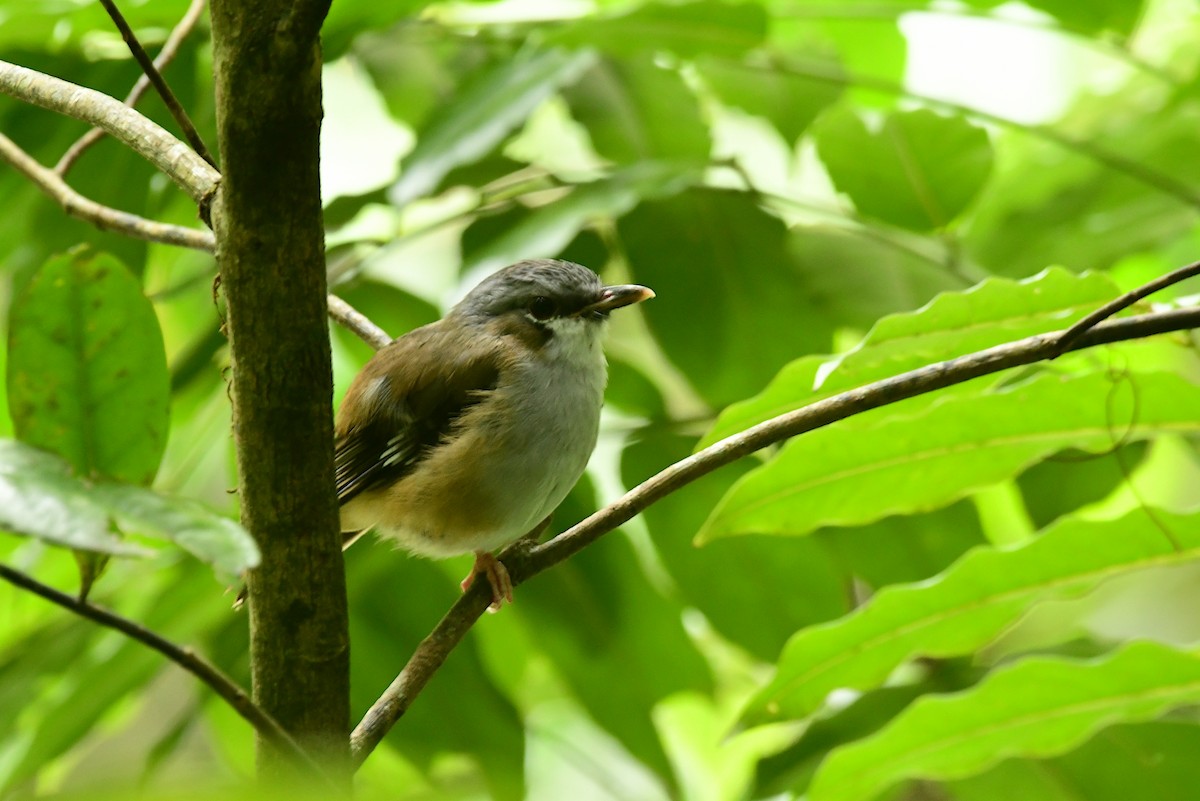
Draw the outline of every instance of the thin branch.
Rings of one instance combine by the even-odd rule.
[[[381,328],[374,324],[371,320],[351,306],[346,301],[335,295],[329,294],[327,298],[329,317],[349,330],[369,345],[378,350],[391,343],[393,339]]]
[[[195,152],[215,169],[217,164],[184,109],[138,40],[113,0],[99,0],[121,34],[132,55],[152,84]]]
[[[1049,332],[930,365],[842,393],[779,416],[720,441],[668,467],[564,533],[539,546],[529,548],[519,543],[500,554],[515,586],[566,559],[635,516],[656,501],[720,467],[770,445],[863,412],[985,375],[1051,358],[1056,355],[1063,332]],[[428,637],[423,640],[398,676],[370,709],[350,736],[354,765],[360,765],[400,717],[491,602],[490,591],[478,582],[454,604]],[[1183,309],[1125,318],[1096,325],[1066,346],[1070,351],[1200,326],[1200,309]]]
[[[211,252],[215,247],[213,234],[205,229],[194,229],[158,222],[100,204],[78,193],[63,181],[58,173],[43,166],[6,136],[0,133],[0,159],[10,164],[29,179],[40,190],[59,204],[67,214],[91,223],[102,229],[116,231],[136,238]]]
[[[192,0],[188,9],[180,21],[170,33],[153,62],[154,68],[161,73],[173,60],[182,44],[201,18],[206,4],[206,0]],[[104,136],[104,131],[99,128],[92,128],[69,147],[55,166],[55,172],[64,177],[87,149]],[[131,108],[135,106],[150,86],[150,80],[145,72],[137,81],[122,103]],[[212,165],[212,159],[206,159]]]
[[[1058,344],[1058,353],[1063,353],[1078,337],[1104,320],[1116,314],[1145,297],[1169,286],[1200,274],[1200,260],[1158,278],[1116,298],[1083,318],[1063,332]]]
[[[0,578],[91,621],[116,630],[158,652],[208,686],[263,736],[269,738],[319,775],[325,776],[323,771],[281,725],[256,704],[237,684],[214,665],[191,649],[179,646],[137,623],[89,602],[56,590],[9,566],[0,563]]]
[[[220,180],[220,174],[202,159],[185,143],[179,140],[153,122],[108,95],[4,61],[0,61],[0,92],[41,107],[100,127],[156,166],[187,193],[202,209],[206,208]]]

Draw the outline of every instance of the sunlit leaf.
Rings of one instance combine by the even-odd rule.
[[[735,534],[762,533],[799,536],[825,525],[855,525],[890,515],[939,508],[979,488],[1010,477],[1052,453],[1072,447],[1102,452],[1121,442],[1169,434],[1193,434],[1200,430],[1200,387],[1166,372],[1133,375],[1125,392],[1107,374],[1089,374],[1071,378],[1045,374],[1009,389],[983,394],[952,395],[910,413],[862,423],[851,418],[792,439],[774,459],[741,479],[718,505],[696,538],[701,542]]]
[[[763,421],[853,387],[1020,338],[1066,327],[1119,293],[1110,278],[1100,274],[1076,275],[1058,267],[1021,282],[993,277],[964,292],[944,292],[916,311],[888,316],[876,323],[857,347],[838,357],[807,356],[786,366],[760,394],[727,407],[697,447],[704,446]]]
[[[830,692],[841,687],[862,690],[881,685],[899,664],[919,656],[939,658],[968,654],[982,647],[1018,620],[1034,602],[1080,597],[1115,575],[1158,566],[1187,563],[1200,557],[1200,535],[1196,515],[1176,515],[1157,509],[1152,516],[1139,509],[1118,520],[1066,520],[1020,548],[1005,550],[988,547],[973,550],[940,575],[926,582],[886,587],[855,612],[832,623],[800,630],[786,645],[773,680],[755,696],[745,715],[754,720],[802,718],[818,709]]]
[[[999,669],[973,689],[947,696],[927,696],[918,700],[876,736],[834,751],[817,772],[808,796],[815,801],[868,801],[892,785],[909,778],[948,779],[970,776],[1006,758],[1018,756],[1049,756],[1064,753],[1114,723],[1150,720],[1175,707],[1200,702],[1200,658],[1157,643],[1139,641],[1101,659],[1080,662],[1057,658],[1029,658]]]

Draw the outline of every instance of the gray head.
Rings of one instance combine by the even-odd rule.
[[[654,293],[646,287],[635,285],[604,286],[596,274],[584,266],[568,261],[545,259],[521,261],[498,271],[480,283],[453,309],[452,314],[477,322],[486,322],[500,317],[521,318],[541,329],[549,331],[576,321],[602,323],[612,310],[653,297]]]

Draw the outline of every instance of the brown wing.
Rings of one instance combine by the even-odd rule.
[[[379,351],[352,382],[337,416],[335,450],[336,483],[340,504],[368,489],[397,481],[411,471],[437,442],[446,436],[457,419],[473,405],[483,400],[497,385],[501,352],[497,341],[489,337],[477,340],[474,348],[461,347],[462,336],[448,333],[441,321],[412,331]]]

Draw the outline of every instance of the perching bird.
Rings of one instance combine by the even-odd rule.
[[[565,260],[526,260],[503,269],[482,281],[440,321],[411,331],[380,350],[353,380],[336,418],[335,464],[342,528],[351,543],[356,533],[370,528],[416,554],[440,558],[474,551],[475,565],[462,584],[464,592],[481,572],[492,586],[493,608],[512,598],[512,585],[506,570],[491,552],[527,534],[550,516],[581,476],[597,441],[600,409],[607,375],[601,340],[610,311],[654,297],[652,290],[638,285],[604,286],[592,270]]]

